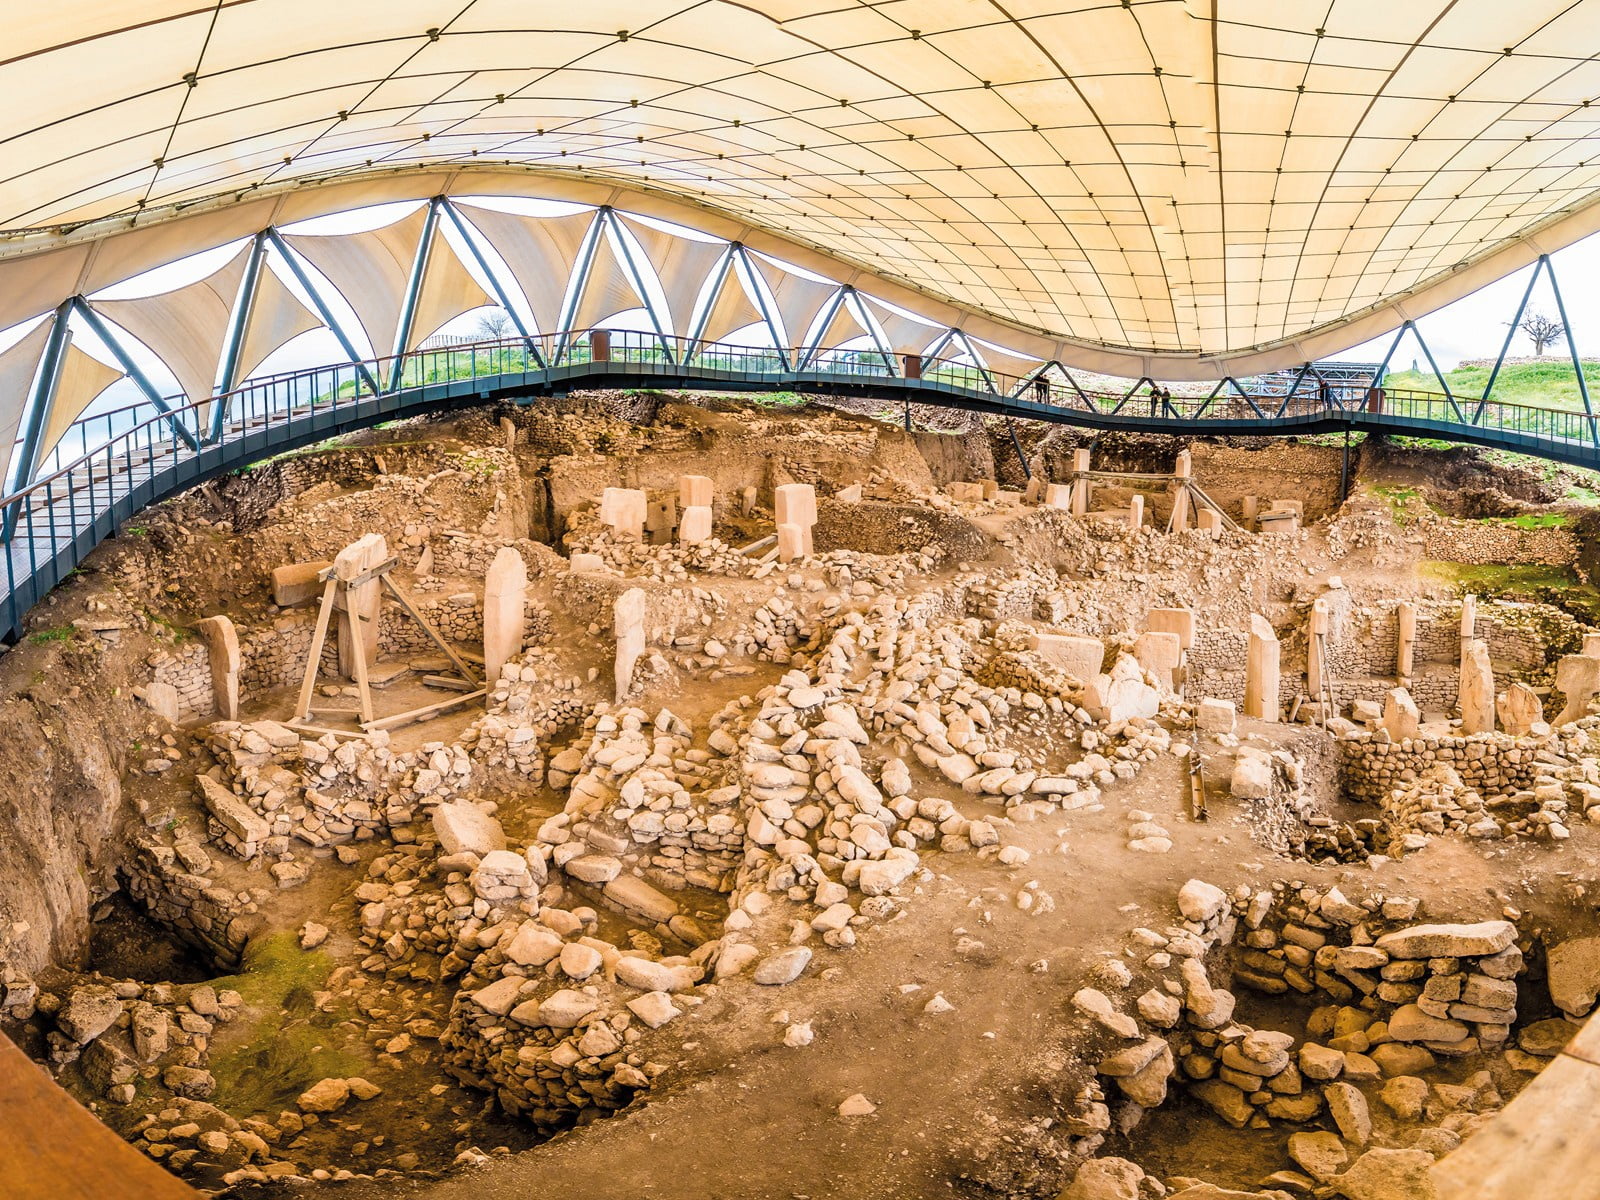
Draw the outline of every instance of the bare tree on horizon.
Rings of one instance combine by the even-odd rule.
[[[1533,342],[1535,357],[1543,356],[1545,347],[1563,335],[1567,329],[1563,322],[1550,318],[1535,310],[1530,310],[1524,315],[1519,327]]]

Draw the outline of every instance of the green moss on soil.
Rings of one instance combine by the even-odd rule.
[[[1583,582],[1571,566],[1529,564],[1507,565],[1478,565],[1432,560],[1420,564],[1419,573],[1423,579],[1452,586],[1463,594],[1470,593],[1487,598],[1542,602],[1561,609],[1581,621],[1592,624],[1600,623],[1600,590]]]
[[[270,1116],[287,1107],[310,1085],[326,1077],[348,1077],[360,1074],[365,1064],[348,1043],[337,1014],[317,1011],[314,994],[324,987],[336,963],[325,952],[300,950],[296,933],[285,931],[252,940],[241,973],[212,981],[218,989],[232,988],[244,996],[247,1012],[219,1030],[214,1043],[211,1070],[230,1111],[259,1112]],[[231,1034],[242,1030],[248,1040],[232,1045]]]

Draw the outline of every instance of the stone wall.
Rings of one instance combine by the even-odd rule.
[[[251,917],[255,905],[240,901],[238,893],[216,884],[200,872],[208,868],[206,852],[196,843],[181,843],[171,847],[151,838],[137,840],[120,871],[127,893],[158,923],[196,950],[218,969],[226,972],[239,967],[246,945],[256,926]]]
[[[1455,769],[1465,785],[1486,796],[1531,787],[1539,771],[1536,765],[1540,744],[1497,733],[1459,737],[1420,737],[1396,743],[1379,741],[1372,735],[1360,735],[1340,741],[1341,775],[1345,793],[1350,799],[1381,804],[1391,790],[1444,762]]]

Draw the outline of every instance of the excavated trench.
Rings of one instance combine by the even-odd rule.
[[[41,889],[61,944],[82,948],[57,960],[208,1008],[221,995],[223,1012],[207,1030],[210,1068],[231,1109],[266,1114],[293,1110],[297,1099],[321,1079],[355,1077],[383,1063],[383,1095],[291,1136],[304,1157],[332,1162],[346,1152],[360,1171],[438,1172],[471,1147],[507,1155],[541,1142],[559,1128],[586,1123],[610,1111],[580,1102],[539,1131],[481,1088],[462,1088],[435,1051],[395,1051],[401,1039],[426,1046],[448,1020],[459,979],[444,981],[428,968],[383,974],[382,949],[355,943],[362,907],[345,896],[359,880],[411,883],[405,845],[360,840],[342,865],[319,853],[308,885],[276,893],[268,876],[228,875],[242,925],[229,933],[231,954],[207,953],[204,941],[138,904],[119,883],[117,867],[137,851],[125,828],[103,829],[92,854],[97,869],[79,887]],[[1231,806],[1260,851],[1284,856],[1275,873],[1354,866],[1393,848],[1394,834],[1346,778],[1336,745],[1321,734],[1300,732],[1283,745],[1302,762],[1300,786],[1234,807],[1226,798],[1226,781],[1211,781],[1218,814]],[[1137,1122],[1123,1109],[1101,1153],[1124,1153],[1162,1176],[1200,1176],[1223,1186],[1255,1186],[1284,1164],[1284,1130],[1232,1129],[1180,1084]],[[905,555],[930,542],[947,546],[952,559],[981,563],[999,547],[982,527],[914,504],[884,506],[893,518],[859,527],[842,507],[822,504],[818,547]],[[1337,450],[1297,447],[1265,481],[1246,448],[1212,447],[1213,495],[1228,504],[1244,493],[1286,494],[1309,478],[1313,498],[1338,485]],[[216,484],[201,500],[234,537],[267,526],[269,509],[305,484],[289,468],[276,466]],[[322,480],[354,493],[381,475],[437,470],[446,460],[439,444],[408,438],[330,456]],[[495,800],[512,844],[526,844],[566,802],[558,791],[490,772],[479,783],[478,798]],[[601,889],[576,883],[569,901],[594,913],[585,935],[624,949],[658,956],[692,949],[606,907]],[[572,487],[545,468],[523,472],[522,512],[532,539],[561,554]],[[1236,1021],[1306,1039],[1328,997],[1240,990]],[[751,674],[695,683],[672,706],[699,734],[724,704],[778,680],[783,664],[767,664]],[[1170,468],[1169,446],[1151,439],[1103,440],[1097,451],[1107,468],[1146,472]],[[729,916],[726,894],[687,886],[667,894],[695,919],[714,929]],[[133,797],[102,787],[111,809],[142,807],[178,778],[159,775]],[[1002,481],[1015,456],[1008,434],[988,429],[989,451]],[[1486,894],[1505,871],[1462,867],[1460,890]],[[971,446],[929,453],[938,474],[962,475]],[[1071,443],[1045,440],[1023,444],[1038,461],[1066,464]],[[67,1075],[103,1092],[105,1064],[96,1060],[68,1066]],[[1519,1006],[1524,1024],[1553,1011],[1536,981]],[[320,918],[332,929],[325,944],[302,949],[305,923]],[[1469,1070],[1446,1061],[1431,1078],[1465,1087]],[[547,752],[554,759],[578,733],[570,724],[550,733]],[[184,545],[159,526],[151,550],[182,554]],[[134,1112],[112,1108],[108,1119],[132,1137]],[[132,660],[119,666],[126,685],[143,670]],[[263,892],[250,901],[271,923],[245,911],[251,884]],[[109,708],[138,713],[125,698],[103,697]],[[962,799],[967,820],[990,814]],[[380,983],[370,984],[350,964],[360,961]],[[1543,968],[1536,948],[1528,955],[1535,976]],[[1228,961],[1249,969],[1235,946]],[[202,1180],[215,1185],[229,1162]],[[59,652],[59,646],[35,645],[28,652]],[[555,639],[581,635],[562,627]]]

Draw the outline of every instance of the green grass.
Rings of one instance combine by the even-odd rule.
[[[240,1045],[227,1044],[229,1027],[224,1027],[214,1046],[212,1070],[218,1082],[219,1103],[223,1098],[231,1111],[274,1113],[291,1105],[300,1092],[322,1078],[360,1075],[363,1060],[343,1046],[336,1015],[316,1011],[313,994],[324,987],[336,963],[323,951],[301,951],[295,932],[283,931],[253,940],[249,945],[241,974],[211,981],[216,988],[238,990],[248,1006],[271,1018],[250,1023],[242,1018],[234,1028],[247,1028],[254,1035]]]
[[[1600,622],[1600,591],[1591,585],[1583,583],[1572,567],[1563,565],[1523,564],[1511,565],[1477,565],[1434,560],[1422,563],[1418,572],[1423,579],[1454,587],[1463,594],[1540,601],[1562,609],[1586,623]]]
[[[29,635],[29,640],[36,644],[43,644],[70,640],[75,632],[75,627],[71,624],[35,632]]]
[[[1415,523],[1416,517],[1414,505],[1429,507],[1420,489],[1393,485],[1375,485],[1370,488],[1371,493],[1388,504],[1395,524],[1403,528]]]
[[[1527,530],[1569,527],[1575,522],[1570,514],[1562,513],[1540,513],[1538,514],[1523,514],[1507,517],[1482,518],[1480,523],[1513,527]]]
[[[1496,377],[1491,399],[1502,402],[1581,411],[1582,403],[1576,374],[1569,358],[1554,355],[1542,362],[1506,364]],[[1483,367],[1459,367],[1443,373],[1451,391],[1459,398],[1479,399],[1488,381],[1490,370]],[[1384,382],[1387,387],[1436,392],[1440,391],[1437,379],[1423,362],[1419,371],[1391,371]],[[1582,363],[1585,381],[1593,399],[1600,398],[1600,360],[1584,359]]]

